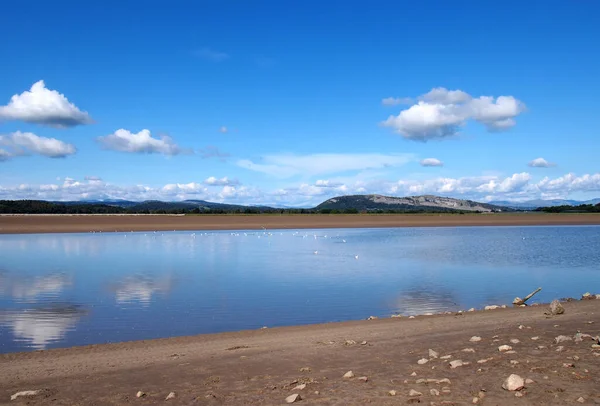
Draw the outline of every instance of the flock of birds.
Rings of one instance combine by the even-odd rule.
[[[256,235],[260,240],[261,236],[261,233],[235,232],[231,232],[230,235],[238,237],[242,235],[246,237],[249,236]],[[262,227],[262,236],[270,237],[273,236],[273,233],[267,231],[266,227]],[[308,233],[300,234],[300,231],[297,231],[292,234],[292,236],[299,236],[301,235],[303,239],[311,237]],[[316,234],[312,234],[312,237],[316,240],[319,238],[328,238],[328,235],[324,235],[320,237]],[[197,234],[200,236],[207,236],[211,234],[207,232]],[[190,237],[195,239],[197,235],[195,232],[190,234]],[[102,233],[102,231],[95,231],[93,230],[89,233]],[[318,255],[320,251],[316,250],[312,253],[315,255]],[[346,239],[341,239],[341,243],[347,243]],[[354,259],[358,260],[360,255],[355,255]],[[155,229],[151,234],[156,234],[158,233]],[[124,238],[127,238],[128,233],[124,233]],[[148,233],[144,233],[144,236],[148,236]],[[130,233],[135,233],[135,231],[131,230]],[[115,234],[119,232],[118,230],[115,230]],[[164,236],[164,233],[160,233],[161,236]],[[281,231],[279,235],[284,235]],[[178,230],[173,230],[174,233]]]

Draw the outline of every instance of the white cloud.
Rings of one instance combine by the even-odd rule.
[[[426,158],[420,161],[420,165],[426,167],[439,167],[444,166],[444,164],[441,160],[434,158]]]
[[[415,159],[414,154],[378,154],[374,153],[336,154],[334,153],[328,154],[297,155],[270,155],[263,157],[262,163],[256,163],[249,160],[241,160],[237,162],[238,166],[251,170],[282,178],[287,178],[299,175],[320,175],[337,173],[349,171],[357,171],[401,166]]]
[[[118,304],[124,304],[139,303],[146,307],[152,302],[152,297],[158,294],[165,294],[171,291],[172,287],[172,281],[170,277],[159,279],[153,276],[139,275],[125,278],[111,287],[115,294],[115,299]]]
[[[406,97],[389,97],[382,99],[381,103],[385,106],[407,105],[413,104],[413,99]]]
[[[226,126],[222,126],[219,128],[219,132],[223,133],[227,133],[228,132],[228,128]]]
[[[32,85],[31,89],[20,94],[16,94],[12,96],[9,103],[4,106],[0,106],[0,120],[18,120],[30,123],[45,125],[60,128],[74,127],[74,126],[93,123],[92,119],[87,112],[82,112],[62,94],[55,90],[51,90],[45,87],[45,82],[41,80]]]
[[[540,157],[533,160],[528,163],[528,166],[532,167],[545,168],[552,167],[556,164],[549,162],[543,158]]]
[[[143,153],[150,154],[155,153],[167,155],[176,155],[184,152],[178,145],[173,142],[172,138],[164,135],[159,138],[153,138],[149,130],[144,129],[137,133],[133,133],[124,129],[120,129],[111,134],[97,138],[98,142],[105,148],[110,150],[133,153]]]
[[[227,186],[238,185],[240,181],[233,179],[229,179],[228,177],[224,177],[220,179],[219,179],[215,177],[210,177],[206,179],[202,182],[206,185],[213,186]]]
[[[426,94],[419,97],[419,102],[400,112],[397,116],[392,115],[380,124],[390,128],[407,139],[425,142],[432,139],[442,139],[456,135],[459,131],[470,119],[485,125],[488,131],[500,131],[508,129],[516,124],[515,118],[525,110],[525,105],[512,96],[500,96],[496,98],[488,96],[474,97],[460,90],[448,90],[444,88],[435,88]]]
[[[7,135],[0,135],[0,145],[8,149],[0,149],[0,160],[5,160],[11,157],[35,154],[53,158],[63,158],[76,153],[76,148],[71,144],[52,138],[41,137],[29,132],[22,132],[18,131]]]
[[[213,50],[209,48],[205,47],[197,50],[193,52],[195,56],[213,62],[221,62],[227,60],[231,56],[226,53]]]
[[[0,199],[36,199],[66,201],[85,199],[102,200],[106,199],[179,201],[190,199],[195,199],[236,204],[301,206],[306,207],[313,206],[330,197],[351,194],[379,194],[397,196],[404,196],[429,194],[483,201],[496,200],[524,200],[540,198],[567,198],[571,193],[600,192],[600,173],[577,176],[571,173],[552,179],[547,177],[535,182],[529,173],[523,172],[505,176],[493,175],[456,178],[441,177],[426,179],[402,179],[395,181],[379,179],[370,179],[362,180],[358,177],[341,179],[319,179],[313,183],[307,182],[278,186],[271,190],[262,190],[258,188],[235,185],[208,185],[203,182],[177,183],[168,184],[161,187],[151,187],[143,185],[121,186],[113,185],[101,180],[78,180],[66,177],[62,183],[55,184],[0,186]],[[223,179],[214,178],[215,183]]]

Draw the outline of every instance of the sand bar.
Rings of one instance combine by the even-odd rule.
[[[298,392],[302,398],[301,404],[391,404],[429,403],[467,405],[482,394],[481,405],[555,405],[576,404],[581,396],[587,405],[600,402],[600,349],[593,348],[595,341],[587,336],[580,343],[572,339],[577,332],[598,335],[600,325],[600,299],[565,303],[565,315],[545,316],[546,306],[473,312],[461,314],[393,318],[293,327],[273,328],[227,333],[0,355],[0,404],[8,403],[11,395],[19,391],[39,390],[38,395],[9,404],[97,405],[144,404],[164,404],[167,395],[174,391],[177,397],[166,404],[235,405],[283,405],[287,396]],[[531,379],[519,396],[500,387],[509,374],[517,374],[524,379]],[[461,360],[463,365],[454,369],[449,366],[451,360]],[[511,345],[513,352],[499,352],[500,345]],[[557,344],[555,338],[561,334],[572,338]],[[342,375],[352,370],[356,378],[344,379]],[[142,399],[135,398],[138,391],[146,393]],[[429,348],[438,353],[436,358],[430,356]],[[473,336],[481,337],[481,341],[470,341]],[[422,394],[409,396],[411,389]],[[302,384],[307,384],[303,389],[293,389]],[[366,382],[357,378],[367,376]]]
[[[208,230],[261,229],[265,227],[269,229],[336,228],[420,227],[471,226],[514,226],[537,225],[600,225],[600,214],[567,214],[520,213],[516,214],[491,214],[441,215],[437,214],[373,215],[208,215],[186,216],[150,215],[31,215],[0,216],[0,234],[29,233],[60,233],[100,231],[104,232],[125,231]]]

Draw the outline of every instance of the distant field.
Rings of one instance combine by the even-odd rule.
[[[400,214],[378,215],[217,215],[195,215],[187,216],[153,215],[22,215],[0,216],[0,234],[31,233],[61,233],[101,231],[105,232],[126,231],[203,230],[268,229],[325,228],[367,228],[390,227],[432,227],[463,226],[509,226],[532,225],[600,225],[600,214],[562,214],[520,213],[518,214]]]

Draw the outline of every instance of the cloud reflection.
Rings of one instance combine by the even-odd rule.
[[[18,277],[14,276],[10,278],[5,277],[3,281],[0,275],[0,282],[3,286],[6,285],[5,289],[16,301],[27,302],[33,301],[40,296],[47,296],[56,297],[60,295],[64,289],[72,284],[72,280],[67,274],[57,273],[43,276],[29,277]]]
[[[63,340],[68,331],[74,330],[77,323],[86,312],[80,306],[74,305],[65,305],[34,309],[28,309],[20,311],[8,311],[0,314],[0,324],[9,327],[13,332],[16,341],[25,341],[30,348],[37,350],[45,349],[51,343]]]
[[[398,313],[408,315],[416,315],[430,313],[437,313],[447,311],[458,310],[458,299],[453,292],[440,287],[430,286],[415,286],[402,292],[400,296],[391,303],[391,308]]]
[[[168,277],[159,278],[155,276],[147,275],[135,275],[126,278],[113,285],[111,289],[115,291],[116,302],[119,304],[126,304],[138,302],[145,306],[149,305],[152,299],[153,295],[160,294],[165,294],[171,291],[173,284],[172,278]]]

